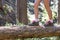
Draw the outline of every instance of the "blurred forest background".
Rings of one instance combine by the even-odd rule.
[[[5,18],[7,20],[6,25],[14,25],[15,24],[15,25],[18,24],[18,25],[24,25],[25,24],[25,25],[31,22],[31,20],[33,20],[34,19],[34,2],[35,0],[27,0],[27,1],[25,1],[24,3],[22,1],[19,2],[19,1],[16,0],[4,0],[2,1],[2,5],[3,5],[4,13],[8,15],[5,16]],[[47,19],[48,19],[48,15],[47,15],[47,12],[44,6],[44,1],[43,0],[41,0],[41,2],[39,6],[39,19],[40,19],[40,23],[44,24]],[[52,11],[53,16],[52,17],[53,17],[54,23],[57,23],[57,18],[58,16],[57,15],[58,15],[58,0],[50,0],[50,3],[49,4],[50,4],[50,7]],[[28,3],[26,4],[26,2]],[[26,9],[26,7],[28,8]],[[28,5],[26,6],[26,5]],[[22,3],[22,4],[21,3]],[[25,4],[24,3],[25,3]],[[24,11],[24,12],[23,11]],[[1,15],[0,16],[1,16]]]
[[[4,18],[7,19],[7,22],[5,23],[6,24],[6,26],[11,26],[11,25],[20,25],[20,26],[31,22],[32,19],[33,20],[34,17],[34,2],[35,0],[27,0],[27,9],[22,8],[23,7],[24,7],[23,4],[19,4],[20,2],[18,2],[18,4],[17,4],[17,0],[4,0],[2,2],[4,10],[5,16],[7,14],[7,16]],[[41,2],[39,6],[39,19],[40,19],[40,21],[43,25],[48,18],[47,12],[44,6],[44,3],[43,0]],[[53,14],[53,20],[54,20],[54,24],[57,24],[57,18],[58,16],[57,16],[58,15],[58,0],[50,0],[50,3],[49,4],[50,4],[50,7],[52,11],[52,14]],[[16,40],[60,40],[60,37],[55,37],[55,36],[54,37],[45,37],[45,38],[42,38],[40,39],[40,38],[27,38],[27,39],[16,39]],[[27,17],[25,13],[27,12]],[[27,10],[27,11],[24,11],[24,10]],[[19,12],[20,14],[17,13]],[[22,7],[20,7],[21,5]],[[24,17],[26,17],[25,19]],[[19,21],[17,19],[19,19]],[[29,21],[27,22],[27,20]],[[23,2],[21,1],[23,3]],[[24,3],[26,2],[26,1]],[[1,17],[1,15],[0,16]],[[25,23],[23,24],[23,23]],[[26,5],[26,4],[25,5]],[[19,5],[20,5],[20,6]],[[18,7],[19,6],[19,7]],[[20,7],[20,8],[19,8]],[[21,9],[22,8],[22,9]],[[23,9],[23,10],[22,10]],[[21,10],[22,10],[22,11]],[[8,14],[7,14],[8,13]],[[19,18],[20,18],[20,19]],[[27,18],[28,18],[28,19]]]

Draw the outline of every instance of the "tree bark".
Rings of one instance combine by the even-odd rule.
[[[2,5],[2,0],[0,0],[0,8]]]
[[[18,18],[19,22],[20,22],[24,24],[28,24],[27,12],[27,0],[17,0],[17,8]]]
[[[60,0],[58,0],[58,24],[60,24]]]
[[[36,38],[34,37],[38,38],[39,36],[39,38],[46,37],[56,36],[60,36],[60,26],[58,27],[59,26],[54,26],[50,27],[52,26],[48,27],[45,27],[45,28],[38,26],[12,26],[10,27],[0,27],[0,39],[7,39],[11,38],[9,39],[22,38]]]

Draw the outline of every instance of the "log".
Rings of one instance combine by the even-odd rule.
[[[60,26],[53,26],[42,28],[44,27],[36,26],[9,26],[11,27],[7,26],[9,27],[5,26],[7,27],[2,26],[1,28],[0,26],[0,39],[8,39],[21,38],[38,38],[47,37],[56,36],[60,36]]]

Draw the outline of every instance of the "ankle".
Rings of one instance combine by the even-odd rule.
[[[38,22],[39,20],[40,19],[35,19],[32,21]]]
[[[53,20],[52,19],[48,20],[53,23]]]

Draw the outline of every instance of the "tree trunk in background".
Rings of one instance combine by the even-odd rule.
[[[60,0],[58,0],[58,24],[60,24]]]
[[[18,21],[24,24],[28,24],[27,12],[27,0],[17,0],[17,9],[18,17]]]
[[[2,0],[0,0],[0,7],[2,7]]]

